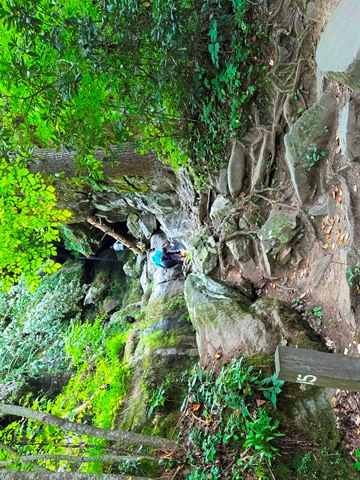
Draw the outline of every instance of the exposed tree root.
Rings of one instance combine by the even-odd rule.
[[[263,248],[263,246],[261,242],[254,242],[254,246],[258,263],[258,265],[260,268],[263,276],[266,278],[270,279],[271,277],[271,267],[267,257],[267,255]]]
[[[298,116],[294,110],[294,95],[296,94],[303,109],[307,109],[307,103],[299,88],[299,84],[304,67],[305,59],[301,55],[304,43],[308,40],[312,31],[313,23],[302,21],[300,26],[295,30],[295,14],[289,24],[274,26],[275,19],[281,23],[282,19],[282,10],[288,7],[288,2],[281,0],[276,3],[264,0],[264,6],[269,16],[269,22],[273,23],[271,28],[274,33],[270,38],[275,54],[275,65],[269,75],[271,91],[271,120],[270,124],[263,123],[257,106],[253,105],[255,125],[259,134],[248,147],[251,167],[250,190],[249,194],[237,203],[236,208],[230,212],[217,229],[219,237],[218,248],[220,273],[223,279],[227,272],[225,260],[226,242],[242,236],[247,236],[253,238],[253,232],[238,231],[227,235],[222,233],[229,220],[242,214],[249,206],[256,211],[268,204],[266,211],[270,208],[284,208],[298,211],[304,230],[307,244],[312,245],[315,241],[319,241],[316,230],[308,215],[297,202],[293,205],[285,204],[288,197],[284,192],[288,191],[291,184],[289,180],[283,185],[276,188],[271,188],[271,182],[278,158],[280,141],[286,130],[290,129]],[[263,246],[260,241],[254,238],[256,261],[265,279],[272,279],[271,266]],[[262,207],[252,201],[254,196],[261,200]],[[275,9],[270,13],[270,2]],[[303,13],[299,12],[303,21]],[[350,215],[347,221],[350,225]]]
[[[277,8],[269,17],[268,21],[271,22],[278,16],[282,8],[284,0],[280,0],[279,4]]]
[[[351,241],[353,241],[354,237],[355,226],[354,217],[352,213],[350,192],[345,179],[343,176],[337,173],[333,173],[333,179],[339,183],[340,183],[342,194],[342,202],[343,210],[346,221],[347,228]]]
[[[307,237],[307,242],[308,248],[318,239],[315,227],[313,225],[308,215],[304,210],[299,207],[298,206],[298,210],[301,215],[302,219],[306,225],[308,229],[305,229],[305,234]]]

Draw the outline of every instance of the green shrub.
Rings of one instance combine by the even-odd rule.
[[[9,80],[6,89],[8,94],[3,117],[4,122],[3,143],[6,151],[20,150],[25,157],[34,144],[42,146],[65,146],[76,153],[76,175],[96,189],[101,188],[102,168],[92,155],[94,147],[105,148],[131,141],[143,152],[155,151],[175,167],[186,164],[199,184],[205,172],[218,168],[224,157],[229,140],[239,134],[246,126],[247,119],[242,108],[251,101],[264,82],[261,42],[265,35],[261,23],[256,19],[258,4],[242,0],[154,0],[150,2],[136,2],[132,0],[112,1],[108,3],[86,0],[81,3],[70,1],[60,5],[46,0],[41,8],[29,3],[5,5],[1,12],[3,65],[2,72]],[[80,247],[70,240],[71,249],[78,252]],[[7,73],[10,69],[13,73],[11,79]]]
[[[70,367],[76,367],[76,372],[67,385],[54,401],[50,401],[44,397],[34,400],[30,394],[20,402],[27,406],[78,422],[91,422],[94,426],[113,429],[117,412],[126,394],[129,383],[130,369],[122,360],[122,354],[127,336],[127,331],[113,329],[109,332],[104,333],[104,326],[102,321],[99,317],[93,323],[87,322],[74,321],[68,336],[65,336],[65,346],[66,356],[70,363]],[[71,455],[82,455],[97,456],[103,454],[106,450],[107,441],[100,439],[84,437],[79,437],[75,434],[58,430],[54,427],[46,424],[40,427],[38,422],[29,420],[25,421],[19,420],[10,424],[0,432],[0,440],[6,445],[11,445],[12,449],[19,455],[39,453],[39,449],[43,453],[67,454],[71,444]],[[80,471],[96,473],[103,473],[104,465],[100,462],[92,462],[83,464]],[[51,459],[39,463],[51,470],[55,470],[55,463]],[[0,449],[0,459],[9,459],[12,455],[5,449]],[[20,470],[32,469],[32,467],[20,464],[13,466]],[[23,442],[24,437],[27,441]]]
[[[188,461],[194,468],[188,480],[209,479],[213,480],[222,479],[240,480],[248,470],[262,476],[277,454],[277,450],[271,441],[282,435],[278,430],[279,423],[271,418],[264,407],[259,407],[255,399],[262,395],[272,401],[272,410],[276,405],[276,397],[280,393],[282,383],[274,377],[261,379],[260,374],[253,371],[253,367],[244,367],[242,357],[222,367],[217,375],[213,372],[196,366],[189,380],[189,390],[184,407],[186,406],[188,416],[195,419],[187,427],[186,431],[189,441],[186,447],[189,451]]]
[[[0,293],[0,313],[2,333],[0,340],[0,380],[2,384],[12,381],[21,383],[28,377],[35,377],[41,375],[41,372],[51,372],[60,371],[65,368],[64,341],[63,336],[67,331],[71,319],[76,318],[80,315],[81,307],[79,302],[85,294],[86,288],[80,282],[82,274],[81,267],[65,265],[60,271],[49,276],[43,275],[38,289],[31,295],[23,281],[12,287],[10,291]]]
[[[61,395],[55,401],[60,413],[64,407],[67,411],[76,410],[79,404],[86,403],[83,414],[90,416],[95,425],[104,428],[112,428],[116,413],[127,391],[128,381],[127,377],[131,374],[130,369],[121,359],[128,333],[126,331],[113,329],[107,336],[101,318],[97,318],[94,322],[75,322],[65,340],[65,350],[70,363],[78,369]]]

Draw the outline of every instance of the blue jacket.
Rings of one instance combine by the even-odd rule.
[[[161,259],[162,251],[160,250],[156,250],[151,257],[152,260],[154,264],[162,268],[165,268],[163,264],[162,263]]]

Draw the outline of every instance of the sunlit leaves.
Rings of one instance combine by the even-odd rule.
[[[266,404],[265,400],[259,399],[259,391],[276,406],[276,397],[280,394],[282,383],[274,376],[264,379],[260,379],[260,372],[255,373],[253,367],[244,367],[243,358],[234,359],[228,364],[221,367],[217,374],[213,371],[199,366],[191,372],[193,376],[189,378],[189,390],[187,399],[182,406],[186,406],[185,416],[190,419],[191,425],[188,429],[189,445],[193,450],[190,454],[189,463],[196,467],[189,479],[207,478],[210,464],[219,466],[214,479],[221,478],[241,479],[252,470],[257,473],[264,469],[264,465],[271,465],[271,461],[277,454],[277,448],[270,442],[275,438],[282,435],[278,430],[279,422],[272,419],[262,405]],[[224,452],[233,459],[231,472],[228,471],[228,466],[223,465]]]
[[[65,221],[70,217],[70,212],[56,208],[56,199],[54,187],[46,184],[40,173],[32,174],[25,168],[20,168],[15,164],[0,160],[0,265],[1,283],[3,287],[8,288],[25,274],[28,287],[33,290],[39,283],[38,270],[45,263],[45,272],[52,273],[62,266],[50,259],[57,252],[53,244],[60,239],[56,223]]]

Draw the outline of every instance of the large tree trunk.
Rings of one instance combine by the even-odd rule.
[[[134,177],[132,176],[149,177],[157,176],[161,173],[168,175],[172,171],[158,160],[157,155],[153,153],[141,154],[135,151],[132,143],[126,143],[119,148],[115,146],[110,148],[110,152],[107,153],[100,149],[96,149],[93,153],[94,158],[102,162],[105,177],[121,176]],[[33,172],[39,172],[52,175],[56,173],[64,173],[65,177],[69,178],[78,176],[76,165],[76,153],[74,152],[39,149],[34,152],[33,157],[33,163],[29,166],[29,170]]]
[[[134,144],[123,144],[121,151],[116,147],[112,147],[109,154],[99,149],[93,151],[93,156],[102,163],[103,180],[99,180],[96,176],[91,177],[87,170],[77,168],[76,156],[74,152],[50,150],[38,150],[34,152],[32,162],[27,168],[33,173],[41,173],[45,176],[50,177],[50,181],[56,187],[59,207],[67,209],[73,214],[68,223],[77,223],[84,222],[87,218],[105,210],[110,212],[106,218],[110,221],[123,221],[120,217],[127,217],[126,207],[134,212],[134,207],[129,207],[126,199],[130,199],[130,205],[134,196],[143,196],[149,194],[163,194],[167,192],[174,192],[176,179],[173,170],[161,163],[154,153],[141,154],[134,151]],[[112,211],[114,219],[109,219]],[[114,212],[114,204],[118,211]],[[123,204],[125,209],[119,206]]]
[[[122,447],[127,447],[133,445],[140,445],[154,447],[154,448],[177,449],[177,444],[173,441],[166,438],[159,437],[140,434],[132,432],[112,430],[104,429],[85,424],[77,423],[49,414],[23,407],[0,403],[0,414],[13,415],[27,418],[51,425],[63,431],[70,431],[79,435],[86,435],[118,442],[121,442]]]

